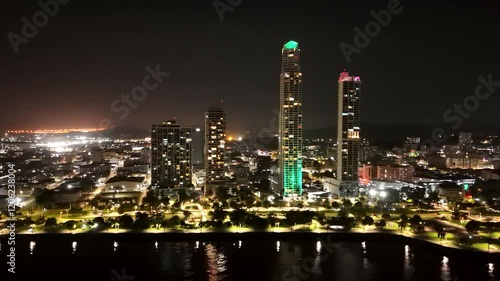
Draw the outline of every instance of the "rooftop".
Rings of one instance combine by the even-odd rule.
[[[298,47],[298,43],[294,41],[291,41],[287,42],[284,46],[285,49],[296,49]]]
[[[106,183],[106,184],[110,183],[121,182],[125,181],[141,183],[143,182],[145,178],[143,177],[112,177],[114,178],[110,178]]]

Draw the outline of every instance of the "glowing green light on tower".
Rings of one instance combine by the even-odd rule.
[[[293,163],[289,163],[292,165],[286,165],[283,171],[284,175],[283,179],[284,181],[284,196],[302,196],[302,160],[297,160]]]
[[[291,41],[287,42],[284,46],[285,49],[296,49],[298,47],[298,43],[294,41]]]
[[[468,191],[469,189],[469,184],[464,184],[464,191]]]

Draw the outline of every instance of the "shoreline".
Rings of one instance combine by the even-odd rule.
[[[54,241],[73,241],[76,239],[83,239],[87,241],[104,240],[129,242],[138,240],[147,241],[171,242],[180,241],[227,241],[244,240],[277,241],[315,241],[319,240],[335,242],[360,242],[369,241],[394,242],[419,247],[423,247],[431,251],[445,255],[477,260],[479,259],[486,262],[500,262],[500,253],[496,252],[492,253],[478,250],[446,246],[422,239],[394,233],[392,232],[318,232],[266,232],[262,231],[242,232],[211,232],[168,232],[162,233],[129,232],[111,233],[104,232],[94,233],[79,233],[75,234],[65,233],[54,233],[16,234],[16,240],[25,241],[37,240]],[[2,243],[7,241],[8,235],[4,234],[0,236]]]

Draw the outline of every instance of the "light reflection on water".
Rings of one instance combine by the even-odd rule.
[[[412,265],[411,264],[411,260],[412,256],[410,247],[407,245],[405,245],[404,248],[404,273],[405,280],[411,280],[411,276],[413,275],[414,269]]]
[[[34,252],[36,244],[36,242],[32,241],[30,243],[30,254],[32,255]]]
[[[205,254],[207,258],[206,262],[207,266],[206,272],[207,276],[210,281],[215,281],[220,280],[220,274],[227,270],[227,258],[222,251],[219,251],[212,243],[208,243],[205,247]]]
[[[495,280],[495,268],[498,264],[468,261],[466,265],[457,257],[440,255],[407,245],[397,245],[374,242],[353,243],[335,242],[333,247],[328,243],[320,241],[291,242],[287,241],[258,241],[236,240],[224,242],[193,241],[189,242],[162,242],[154,241],[144,242],[108,241],[102,244],[88,244],[84,241],[69,241],[56,244],[36,240],[24,243],[21,252],[29,257],[19,258],[19,263],[44,265],[49,255],[52,262],[71,262],[78,259],[82,267],[88,267],[87,260],[97,262],[105,267],[115,260],[126,260],[137,255],[143,255],[151,259],[147,261],[135,260],[136,266],[142,270],[146,266],[155,267],[155,260],[162,266],[157,266],[163,277],[159,279],[149,279],[153,281],[176,280],[208,280],[215,281],[238,280],[264,280],[282,280],[283,273],[296,266],[307,273],[308,277],[300,280],[371,280],[375,281],[396,280],[425,280],[418,276],[424,272],[429,275],[429,280],[454,280],[458,274],[467,274],[472,271],[482,277],[476,280]],[[383,266],[388,263],[394,264],[390,271],[399,276],[380,280],[374,273],[389,274],[389,269]],[[3,256],[9,246],[0,242],[0,250]],[[72,255],[67,257],[69,245],[72,249]],[[89,251],[96,256],[88,256]],[[106,259],[106,251],[111,258]],[[112,242],[113,250],[108,247]],[[426,267],[435,268],[434,272]],[[467,272],[463,273],[465,267]]]
[[[449,266],[449,258],[445,256],[443,256],[441,270],[441,279],[444,281],[452,280],[451,278],[451,274]]]

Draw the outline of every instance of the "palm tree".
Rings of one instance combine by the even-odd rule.
[[[70,221],[66,221],[64,224],[71,234],[71,232],[74,228],[75,230],[76,225],[76,221],[72,220],[68,220]]]
[[[374,222],[373,218],[369,216],[365,216],[362,220],[361,222],[363,226],[365,232],[365,226],[369,226],[374,224]]]
[[[418,215],[414,215],[413,217],[409,219],[409,222],[412,227],[415,231],[421,230],[422,226],[422,222],[423,222],[422,218]]]
[[[405,220],[400,220],[402,221],[398,222],[398,225],[401,231],[401,235],[403,231],[403,230],[407,225],[408,222]]]
[[[50,227],[56,226],[57,224],[57,219],[53,217],[48,218],[45,222],[45,226]]]
[[[331,203],[331,207],[334,209],[339,209],[340,207],[340,203],[336,201],[334,201]]]
[[[240,227],[242,227],[248,215],[246,211],[241,209],[237,209],[230,214],[230,218],[231,222],[235,225],[237,225]]]
[[[385,228],[386,226],[386,221],[383,219],[381,220],[377,223],[377,226],[381,228]]]
[[[167,220],[162,220],[161,222],[161,226],[163,229],[165,233],[166,229],[169,225],[169,221]]]
[[[473,234],[474,233],[480,229],[481,223],[479,221],[471,220],[465,225],[465,227],[468,232]]]
[[[348,208],[352,207],[352,203],[349,199],[345,198],[342,200],[342,204],[344,208]]]

